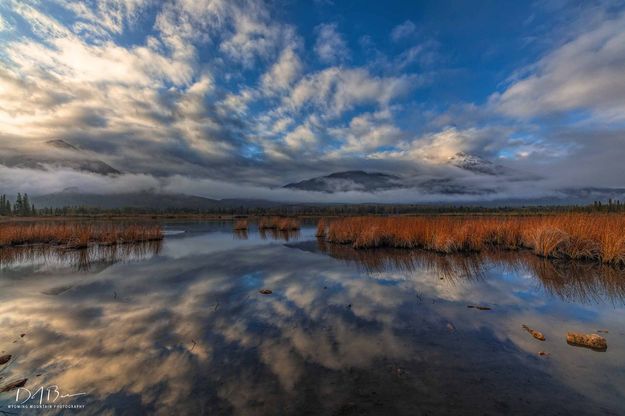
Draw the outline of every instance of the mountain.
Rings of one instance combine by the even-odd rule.
[[[70,144],[63,140],[59,139],[53,139],[55,140],[50,140],[44,143],[47,145],[61,149],[76,151],[80,151],[79,150],[76,146]]]
[[[403,187],[402,179],[397,176],[376,172],[354,171],[344,171],[335,173],[285,185],[284,188],[308,191],[313,191],[330,193],[354,191],[374,192],[384,190]]]
[[[59,168],[65,168],[102,175],[116,175],[121,173],[120,171],[99,159],[71,144],[61,139],[56,139],[43,143],[42,150],[38,155],[16,155],[0,158],[0,164],[11,167],[46,170],[50,167]]]
[[[487,186],[479,186],[467,182],[458,177],[457,171],[452,172],[457,168],[470,173],[469,176],[482,175],[496,177],[503,177],[511,181],[536,180],[540,178],[499,165],[475,155],[459,152],[448,159],[445,165],[454,167],[446,174],[442,174],[438,177],[402,177],[378,172],[352,171],[339,172],[285,185],[283,188],[330,193],[337,193],[350,191],[369,192],[376,192],[393,189],[406,188],[417,188],[424,192],[429,193],[468,195],[482,195],[495,193],[495,190]]]
[[[490,161],[477,156],[468,154],[463,152],[459,152],[449,158],[447,162],[449,164],[464,170],[479,174],[499,176],[509,173],[509,169],[503,166],[495,164]]]

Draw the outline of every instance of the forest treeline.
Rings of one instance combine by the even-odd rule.
[[[271,215],[335,216],[356,215],[399,215],[422,214],[529,214],[572,212],[625,212],[625,203],[618,200],[596,201],[588,205],[542,205],[520,206],[498,206],[488,207],[476,205],[366,204],[285,204],[272,207],[256,207],[242,206],[219,207],[199,209],[183,208],[174,209],[162,208],[127,208],[107,209],[85,206],[68,206],[60,208],[54,208],[46,207],[36,208],[26,193],[18,193],[16,197],[11,200],[5,195],[0,195],[0,216],[77,216],[154,214],[167,215],[256,215],[260,216]]]
[[[13,205],[5,194],[0,195],[0,216],[36,216],[38,212],[34,205],[30,201],[28,196],[25,192],[24,194],[18,193],[15,199]]]

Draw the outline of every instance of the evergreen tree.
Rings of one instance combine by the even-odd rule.
[[[27,194],[25,193],[22,198],[21,214],[22,216],[26,216],[30,215],[30,208],[31,208],[29,199]]]
[[[21,215],[22,209],[22,197],[21,193],[18,193],[17,196],[16,201],[13,208],[13,211],[15,215]]]

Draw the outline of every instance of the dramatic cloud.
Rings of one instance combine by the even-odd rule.
[[[380,148],[386,146],[391,146],[397,144],[403,135],[402,131],[393,124],[391,112],[387,110],[375,113],[367,113],[356,116],[350,121],[348,126],[336,128],[331,131],[334,136],[344,138],[344,144],[337,152],[337,156],[343,153],[348,153],[367,154]]]
[[[521,117],[545,116],[555,112],[563,112],[579,110],[589,112],[606,120],[625,121],[625,36],[625,14],[601,22],[549,53],[535,64],[523,71],[528,74],[515,81],[504,91],[491,97],[491,104],[505,114]]]
[[[322,110],[327,117],[337,117],[356,106],[364,104],[376,104],[383,107],[387,105],[394,99],[407,94],[420,83],[420,78],[416,75],[405,75],[397,77],[382,77],[372,76],[366,69],[343,69],[339,67],[333,67],[310,75],[295,85],[290,96],[289,102],[296,110],[306,106],[313,105]]]
[[[0,4],[0,178],[4,193],[22,188],[42,192],[73,186],[111,192],[129,189],[174,189],[168,184],[184,182],[186,192],[213,197],[234,196],[228,189],[280,198],[314,200],[315,196],[276,193],[270,190],[295,181],[343,170],[378,170],[407,177],[421,174],[430,179],[447,178],[447,158],[462,151],[544,177],[540,192],[583,184],[587,186],[621,186],[615,178],[621,177],[625,112],[625,14],[620,6],[606,2],[593,7],[528,8],[525,12],[534,17],[510,37],[516,44],[497,44],[490,33],[477,30],[489,22],[477,21],[474,37],[454,38],[456,28],[442,17],[435,28],[412,6],[393,4],[405,17],[388,25],[375,16],[336,16],[336,5],[316,3],[275,8],[275,3],[258,0],[117,0],[74,2],[65,0],[49,2],[9,0]],[[50,149],[44,143],[58,138],[79,148],[92,161],[98,159],[123,175],[102,178],[78,171],[75,157],[50,159]],[[467,174],[462,180],[480,188],[495,188],[502,198],[512,192],[526,193],[518,183],[492,185]],[[293,10],[312,17],[308,23],[294,19]],[[414,201],[426,197],[417,192],[409,194]],[[22,168],[23,183],[12,178]],[[386,196],[406,200],[405,195]],[[219,186],[201,186],[209,181]]]

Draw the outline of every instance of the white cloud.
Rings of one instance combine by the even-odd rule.
[[[310,124],[306,123],[301,125],[297,127],[292,131],[286,134],[284,138],[284,141],[289,148],[293,150],[300,150],[306,148],[312,148],[316,145],[318,141],[317,137],[311,128]]]
[[[140,14],[144,9],[152,4],[154,0],[105,0],[77,2],[69,0],[57,0],[68,10],[72,11],[77,16],[77,21],[73,26],[75,33],[85,33],[86,36],[95,37],[96,39],[109,38],[111,34],[119,34],[123,33],[124,29],[136,22]]]
[[[625,15],[616,18],[605,20],[596,26],[578,35],[573,39],[547,54],[535,64],[525,70],[529,75],[516,80],[501,93],[493,95],[490,99],[491,106],[498,111],[508,115],[525,118],[575,110],[587,110],[605,120],[625,120],[625,43]]]
[[[411,20],[406,20],[406,21],[394,27],[391,32],[391,39],[396,42],[401,40],[410,36],[416,32],[416,26]]]
[[[370,152],[384,146],[396,144],[404,135],[402,131],[394,125],[391,115],[389,111],[382,111],[375,113],[366,113],[353,117],[348,126],[344,127],[330,129],[330,133],[338,140],[342,141],[342,146],[336,151],[331,154],[332,157],[340,157],[352,153],[364,153],[364,157]]]
[[[234,15],[234,29],[232,35],[221,43],[220,49],[233,58],[243,63],[248,66],[251,66],[257,56],[266,57],[270,56],[275,49],[279,41],[281,33],[278,27],[257,19],[257,15],[254,10],[250,11],[246,10],[246,12],[236,12]]]
[[[297,109],[310,105],[316,106],[322,109],[327,117],[338,117],[344,112],[362,104],[376,104],[380,106],[386,106],[393,100],[407,94],[421,83],[421,79],[415,75],[404,75],[396,77],[380,77],[371,75],[367,70],[361,68],[347,69],[332,67],[322,71],[309,75],[296,84],[289,99],[290,105]]]
[[[12,30],[12,27],[5,18],[4,19],[2,15],[0,15],[0,32],[8,31]]]
[[[398,143],[397,150],[386,151],[371,155],[375,158],[387,158],[420,161],[436,164],[445,163],[450,157],[459,152],[487,154],[494,154],[507,143],[504,129],[490,128],[474,128],[460,129],[453,127],[447,127],[442,130],[420,136],[408,141]]]
[[[277,134],[282,132],[286,130],[293,122],[294,121],[290,118],[285,117],[277,120],[273,125],[272,132],[273,134]]]
[[[262,86],[265,91],[283,91],[289,88],[298,77],[299,77],[302,70],[302,64],[297,54],[291,47],[283,51],[275,64],[262,76]]]
[[[320,60],[325,63],[332,64],[348,60],[350,56],[350,52],[346,42],[337,30],[337,24],[332,23],[330,24],[322,24],[316,27],[315,30],[317,37],[314,49]]]

